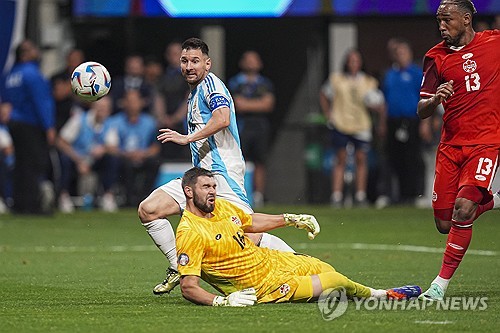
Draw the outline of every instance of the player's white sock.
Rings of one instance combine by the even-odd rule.
[[[494,203],[493,209],[497,209],[500,208],[500,191],[495,193],[494,193],[493,197]]]
[[[431,282],[434,283],[435,283],[441,287],[443,291],[446,291],[449,283],[450,281],[450,279],[445,279],[439,276],[439,275]]]
[[[166,257],[169,260],[171,268],[177,270],[177,259],[175,239],[175,234],[171,226],[170,222],[166,219],[159,219],[143,224],[151,238],[160,250]]]
[[[281,239],[273,235],[267,233],[263,233],[259,246],[263,248],[267,248],[281,251],[286,252],[295,252],[288,244]]]

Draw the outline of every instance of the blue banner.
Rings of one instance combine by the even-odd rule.
[[[200,17],[272,17],[295,16],[320,16],[324,15],[347,16],[372,16],[395,15],[434,15],[441,0],[292,0],[215,0],[211,1],[203,0],[73,0],[73,15],[78,16],[154,16],[187,17],[193,18]],[[479,14],[484,15],[500,14],[500,0],[473,0]]]
[[[26,14],[26,0],[0,0],[0,74],[10,69],[14,60],[14,50],[17,44],[21,42],[24,37],[24,29]]]

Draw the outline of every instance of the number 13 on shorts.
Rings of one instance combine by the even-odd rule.
[[[492,173],[493,169],[494,163],[490,158],[484,157],[480,157],[479,160],[478,166],[477,166],[475,178],[481,181],[485,181],[487,177],[488,176]]]
[[[436,159],[436,170],[433,193],[433,207],[436,209],[447,209],[454,206],[457,195],[461,187],[467,185],[481,187],[490,190],[498,165],[498,158],[500,150],[500,146],[493,145],[455,146],[440,144],[438,148]]]

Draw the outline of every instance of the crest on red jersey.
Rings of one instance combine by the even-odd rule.
[[[473,73],[477,68],[477,65],[475,61],[471,59],[467,59],[463,64],[463,68],[465,72],[469,73]]]

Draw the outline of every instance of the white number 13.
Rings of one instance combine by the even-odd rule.
[[[491,159],[487,158],[480,158],[476,172],[476,174],[479,174],[488,175],[492,172],[493,162]]]
[[[467,75],[465,77],[466,85],[466,89],[468,92],[472,91],[476,91],[480,89],[480,77],[478,73],[474,73],[470,75],[471,76]],[[471,82],[472,80],[472,84],[471,86]]]

